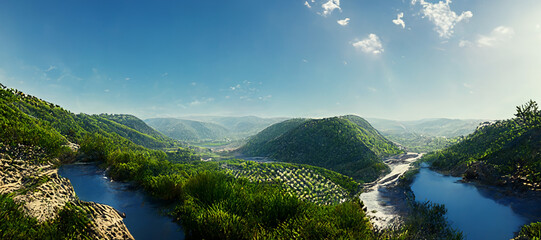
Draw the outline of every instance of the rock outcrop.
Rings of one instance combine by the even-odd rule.
[[[13,200],[23,203],[23,209],[25,213],[41,222],[47,222],[57,217],[59,211],[69,202],[81,207],[86,211],[92,222],[91,226],[93,237],[97,239],[134,239],[125,225],[122,217],[117,210],[109,206],[92,202],[79,201],[69,180],[58,175],[58,170],[50,163],[37,164],[17,159],[12,159],[6,155],[0,155],[0,194],[14,193]]]

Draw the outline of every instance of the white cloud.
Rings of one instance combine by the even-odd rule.
[[[127,77],[124,79],[127,81],[131,80],[131,78]]]
[[[57,69],[57,67],[53,65],[52,65],[46,70],[44,71],[47,72]]]
[[[368,38],[366,38],[362,40],[358,40],[352,43],[352,45],[356,48],[361,50],[366,53],[371,53],[376,55],[382,53],[384,50],[381,42],[376,34],[369,34]]]
[[[324,10],[322,14],[324,16],[326,16],[330,14],[336,9],[341,10],[340,5],[340,0],[329,0],[329,1],[321,5]]]
[[[309,8],[311,8],[311,6],[306,0],[304,4],[304,5]]]
[[[240,86],[242,85],[238,84],[235,86],[230,87],[230,89],[233,91],[238,90],[242,87]]]
[[[492,30],[492,32],[488,35],[480,35],[478,39],[477,40],[477,45],[480,47],[493,47],[502,43],[510,39],[514,36],[514,31],[512,28],[503,26],[499,26]]]
[[[441,38],[450,38],[454,32],[453,30],[456,24],[462,21],[466,21],[472,17],[473,17],[473,13],[470,11],[462,12],[459,16],[455,12],[450,9],[451,0],[440,1],[437,3],[429,3],[424,0],[412,0],[412,5],[415,5],[418,1],[422,8],[422,14],[426,17],[435,25],[435,29],[438,33]]]
[[[264,101],[268,100],[272,98],[272,95],[267,95],[265,96],[261,96],[257,99]]]
[[[161,75],[163,77],[167,77],[168,75],[168,73],[166,72]]]
[[[392,20],[392,21],[394,24],[402,26],[402,28],[405,28],[405,23],[402,18],[403,18],[404,14],[402,11],[401,13],[397,14],[397,19]]]
[[[307,63],[308,61],[306,59],[302,59],[302,62]]]
[[[468,47],[472,46],[472,42],[471,42],[467,40],[460,40],[459,43],[459,47]]]
[[[350,20],[350,18],[346,18],[342,20],[338,20],[337,23],[342,26],[344,26],[348,25],[348,24]]]
[[[371,92],[377,92],[377,89],[373,87],[367,87],[367,89]]]
[[[191,104],[188,105],[192,106],[196,106],[204,104],[211,102],[215,101],[214,100],[214,98],[202,98],[201,100],[197,99],[189,103]]]

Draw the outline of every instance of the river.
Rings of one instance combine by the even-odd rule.
[[[124,222],[130,232],[136,240],[145,239],[184,239],[184,232],[180,226],[173,222],[171,218],[161,214],[165,208],[165,204],[158,201],[148,196],[140,190],[134,189],[127,183],[112,181],[105,175],[104,171],[94,164],[70,164],[59,167],[59,174],[64,177],[68,178],[71,182],[79,199],[109,205],[126,214]]]
[[[371,219],[374,225],[380,228],[385,228],[394,220],[400,216],[400,212],[396,203],[396,200],[401,201],[404,195],[397,196],[393,194],[389,194],[386,190],[390,187],[392,188],[406,171],[410,169],[410,164],[421,158],[423,154],[413,153],[408,153],[388,158],[383,161],[391,170],[388,174],[371,183],[369,183],[364,186],[363,193],[359,196],[368,210],[367,214]]]
[[[410,187],[415,195],[417,201],[423,201],[428,200],[435,203],[444,204],[447,210],[447,217],[452,226],[462,231],[467,239],[473,240],[482,239],[508,239],[512,238],[522,225],[530,222],[532,216],[528,216],[527,212],[532,212],[539,211],[538,200],[534,199],[526,199],[501,195],[494,189],[477,187],[472,184],[460,182],[461,178],[455,177],[445,176],[425,168],[421,168],[419,173]]]

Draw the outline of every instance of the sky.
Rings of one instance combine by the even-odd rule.
[[[506,119],[513,117],[515,107],[531,99],[541,103],[541,0],[442,0],[295,0],[167,1],[111,0],[49,1],[5,0],[0,9],[0,83],[59,105],[75,113],[119,113],[132,114],[143,119],[157,117],[178,117],[200,115],[223,116],[298,117],[324,117],[351,114],[362,116],[400,120],[413,120],[425,118]]]

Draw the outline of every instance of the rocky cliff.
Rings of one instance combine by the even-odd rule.
[[[69,180],[58,175],[58,169],[50,162],[40,164],[20,159],[13,159],[7,154],[0,154],[0,194],[12,194],[14,200],[23,204],[23,210],[27,215],[35,218],[40,222],[47,222],[57,217],[59,212],[66,204],[71,203],[82,208],[84,210],[91,221],[91,233],[95,239],[134,239],[123,222],[122,216],[113,208],[106,205],[90,202],[79,201]]]

